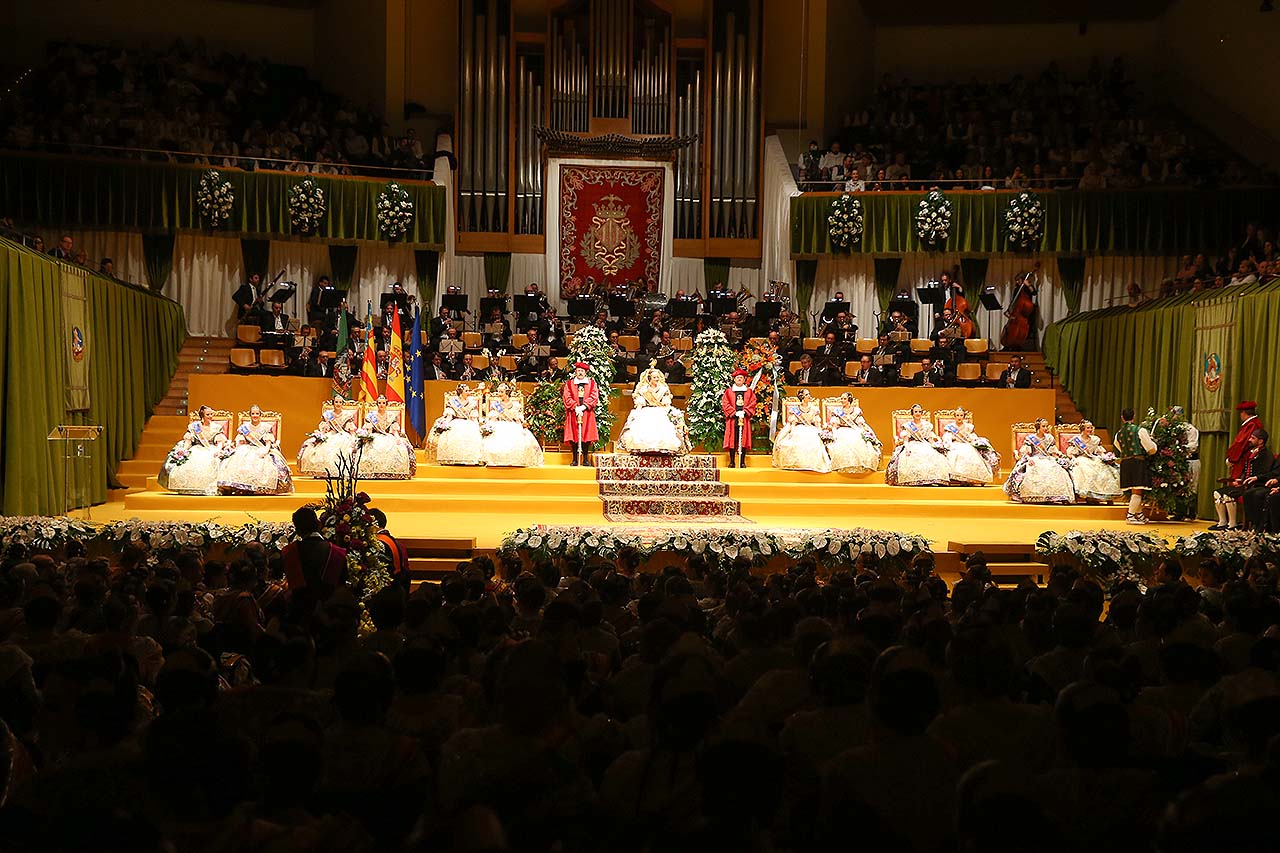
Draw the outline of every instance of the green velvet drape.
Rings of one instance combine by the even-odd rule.
[[[166,393],[185,335],[186,321],[180,304],[93,274],[88,275],[85,341],[89,359],[90,410],[86,413],[67,414],[64,407],[65,347],[59,265],[55,261],[0,239],[0,320],[7,330],[0,342],[0,510],[6,515],[58,514],[64,509],[62,455],[45,437],[59,423],[94,423],[104,426],[104,436],[92,447],[92,466],[86,466],[79,475],[91,500],[99,503],[106,498],[106,473],[134,451],[147,414]]]
[[[879,310],[882,315],[887,313],[888,304],[896,293],[899,274],[902,263],[901,257],[890,257],[886,258],[877,258],[873,261],[875,289]]]
[[[1084,286],[1086,258],[1077,256],[1061,256],[1057,258],[1058,274],[1058,284],[1062,288],[1069,315],[1075,314],[1079,311]]]
[[[1040,193],[1045,213],[1045,235],[1033,251],[1072,253],[1118,252],[1146,255],[1167,255],[1198,251],[1221,244],[1224,235],[1240,234],[1248,221],[1274,221],[1280,213],[1280,193],[1267,190],[1198,191],[1169,189],[1161,190],[1090,192],[1068,191]],[[983,253],[1008,251],[1003,215],[1012,192],[948,192],[953,208],[953,228],[944,246],[924,247],[916,235],[914,219],[922,193],[861,193],[864,212],[863,239],[847,251],[866,254],[926,251],[929,247],[941,251]],[[838,253],[830,245],[827,217],[833,194],[804,194],[791,199],[791,251],[794,258]]]
[[[704,282],[705,288],[704,293],[708,293],[720,286],[727,288],[730,266],[729,258],[704,258]]]
[[[17,221],[34,226],[67,226],[83,229],[104,228],[156,233],[205,229],[196,200],[199,182],[206,168],[187,165],[94,160],[34,154],[6,155],[0,162],[0,208]],[[231,182],[235,198],[230,220],[220,225],[218,232],[235,236],[277,237],[294,234],[287,205],[289,189],[308,178],[325,191],[326,211],[313,240],[381,240],[376,214],[376,199],[389,182],[379,179],[221,170],[222,177]],[[445,188],[425,182],[400,182],[414,204],[414,219],[402,244],[441,249],[445,246]]]
[[[172,271],[175,240],[173,234],[155,234],[142,236],[142,244],[145,268],[150,288],[157,292],[163,292]]]
[[[439,252],[432,250],[415,250],[415,264],[421,305],[426,306],[429,310],[434,304],[438,283]]]
[[[796,291],[795,308],[799,315],[803,333],[806,337],[814,333],[810,326],[811,321],[810,312],[813,294],[815,289],[817,260],[796,260]]]
[[[341,290],[348,290],[353,282],[358,250],[356,246],[331,244],[328,248],[332,281],[335,287]]]
[[[986,283],[986,276],[989,263],[989,258],[960,258],[961,281],[965,298],[969,305],[970,317],[974,324],[975,330],[980,330],[982,310],[979,298]]]
[[[486,288],[498,290],[507,294],[510,290],[511,253],[484,253],[484,271]]]
[[[1280,422],[1280,397],[1275,392],[1274,380],[1280,361],[1280,281],[1161,300],[1138,309],[1120,306],[1076,314],[1047,328],[1044,342],[1046,361],[1060,376],[1061,382],[1085,416],[1114,432],[1122,408],[1132,405],[1141,416],[1150,406],[1159,411],[1177,403],[1189,409],[1193,382],[1202,381],[1201,355],[1195,352],[1194,318],[1197,305],[1209,300],[1238,299],[1238,327],[1230,353],[1223,354],[1225,364],[1238,366],[1228,372],[1222,392],[1232,401],[1247,397],[1258,401],[1264,424]],[[1217,478],[1224,475],[1221,461],[1233,434],[1205,432],[1201,436],[1202,473],[1199,489],[1199,510],[1201,517],[1212,517],[1211,494]]]

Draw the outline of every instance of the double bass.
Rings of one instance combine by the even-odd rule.
[[[1039,268],[1038,262],[1032,270],[1023,275],[1016,288],[1014,299],[1004,314],[1009,318],[1001,334],[1000,341],[1003,350],[1023,350],[1032,333],[1036,310],[1034,281],[1036,272]]]
[[[969,314],[970,306],[963,294],[962,287],[958,282],[954,282],[952,286],[953,290],[943,306],[943,310],[951,310],[954,321],[954,325],[958,326],[962,338],[967,339],[974,337],[975,328],[973,321]]]

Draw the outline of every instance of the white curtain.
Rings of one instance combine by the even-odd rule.
[[[820,314],[824,305],[839,293],[850,303],[850,311],[855,317],[854,321],[859,327],[859,336],[873,337],[877,323],[875,314],[879,309],[875,293],[873,260],[872,256],[860,254],[840,257],[822,257],[817,260],[814,291],[810,311]],[[809,317],[810,327],[814,328],[813,317]]]
[[[559,174],[561,165],[576,165],[596,167],[662,167],[664,174],[663,201],[661,224],[660,278],[657,291],[669,294],[672,259],[672,230],[669,226],[674,217],[673,165],[669,162],[623,160],[600,160],[576,158],[572,159],[552,158],[548,161],[545,196],[546,202],[546,286],[544,290],[552,304],[561,303],[558,249],[560,238],[559,224],[560,210],[560,195]]]
[[[1138,282],[1149,295],[1158,290],[1161,282],[1175,275],[1180,269],[1180,259],[1175,256],[1160,257],[1104,256],[1095,256],[1086,258],[1084,283],[1080,309],[1084,312],[1125,302],[1127,298],[1126,289],[1131,282]]]
[[[700,258],[673,257],[670,264],[669,293],[673,295],[678,291],[683,290],[688,295],[699,293],[705,295],[706,291],[704,267],[704,261]]]
[[[531,283],[536,283],[545,294],[547,287],[547,264],[545,254],[512,253],[511,257],[510,280],[509,292],[515,294],[523,293],[525,288]]]
[[[439,134],[436,140],[436,148],[438,155],[434,163],[433,181],[444,188],[446,196],[446,229],[445,246],[439,257],[437,278],[438,284],[436,305],[423,306],[423,316],[433,316],[438,312],[439,295],[444,293],[446,286],[462,284],[458,279],[458,258],[456,254],[454,179],[451,163],[447,155],[453,152],[451,135]],[[481,266],[481,283],[483,280],[483,271]]]
[[[760,266],[748,266],[746,261],[741,261],[741,265],[735,265],[731,263],[726,284],[728,291],[736,294],[743,287],[757,299],[761,296],[762,291],[761,270]],[[791,281],[789,278],[784,281]]]
[[[319,276],[332,274],[327,245],[318,243],[294,241],[280,241],[272,240],[269,245],[268,271],[271,276],[283,270],[282,281],[293,281],[297,286],[296,294],[290,304],[286,306],[286,313],[305,322],[305,307],[312,288]]]
[[[469,304],[478,308],[478,300],[487,293],[486,285],[483,254],[454,255],[451,278],[446,282],[443,278],[439,279],[442,294],[446,285],[460,287],[463,293],[469,295]]]
[[[151,286],[146,273],[141,234],[135,232],[86,230],[61,232],[72,237],[74,250],[83,249],[87,255],[87,268],[97,271],[103,258],[111,258],[114,262],[115,278],[147,287]]]
[[[173,269],[164,293],[184,306],[189,334],[196,336],[234,337],[235,311],[232,295],[244,282],[243,259],[240,240],[234,238],[214,237],[181,232],[175,239]]]
[[[790,217],[790,206],[791,198],[800,194],[779,137],[775,135],[765,140],[763,186],[761,198],[762,210],[762,271],[764,281],[777,280],[795,283],[794,266],[790,253],[791,228]]]
[[[380,295],[389,291],[391,283],[399,281],[408,293],[420,299],[418,288],[415,256],[413,248],[368,242],[359,244],[352,283],[348,297],[348,303],[352,311],[363,317],[371,302],[374,315],[380,312]]]

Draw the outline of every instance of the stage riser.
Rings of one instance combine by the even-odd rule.
[[[641,480],[615,482],[602,481],[599,485],[601,495],[605,497],[630,496],[635,497],[645,496],[700,497],[729,497],[729,489],[727,485],[717,482],[690,482],[668,481],[653,482]]]
[[[599,494],[598,483],[592,480],[462,479],[452,481],[432,478],[418,479],[408,480],[359,480],[359,489],[377,496],[405,496],[436,499],[445,499],[466,495],[485,497],[517,495],[524,500],[536,500],[544,496],[578,496],[587,497]],[[304,499],[322,499],[326,492],[326,481],[307,478],[294,479],[294,495]],[[166,493],[155,477],[148,479],[147,488],[150,492]]]
[[[541,520],[542,515],[584,513],[599,516],[601,501],[596,489],[584,496],[553,496],[533,494],[417,495],[396,495],[379,493],[376,489],[371,492],[375,505],[387,512],[440,513],[500,513],[510,515],[512,529],[525,520]],[[207,512],[211,514],[235,511],[264,511],[291,512],[301,505],[322,500],[323,495],[301,494],[274,496],[190,496],[147,491],[128,494],[125,504],[127,509],[138,511],[166,510]]]
[[[753,519],[784,514],[788,517],[812,517],[816,519],[835,519],[846,526],[855,525],[859,515],[898,517],[915,519],[946,518],[969,518],[977,522],[1042,518],[1069,519],[1072,524],[1093,521],[1124,521],[1125,509],[1121,507],[1078,505],[1067,506],[1024,504],[994,500],[988,502],[966,501],[899,501],[891,502],[847,500],[843,501],[820,501],[789,499],[784,502],[745,498],[742,502],[742,515]]]
[[[740,506],[737,501],[721,498],[643,497],[608,497],[603,499],[605,514],[610,515],[679,516],[684,517],[705,515],[735,516],[740,514]]]

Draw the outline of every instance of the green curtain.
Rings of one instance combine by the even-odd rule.
[[[433,250],[415,250],[415,264],[421,305],[425,306],[428,310],[434,305],[437,291],[438,277],[439,253]]]
[[[704,293],[709,293],[718,285],[727,288],[730,268],[730,262],[728,258],[704,258]]]
[[[496,289],[504,293],[510,292],[511,253],[485,253],[483,258],[486,289]]]
[[[264,285],[269,282],[274,274],[269,272],[268,267],[270,251],[270,242],[265,240],[242,238],[241,243],[244,273],[246,279],[254,273],[260,275]]]
[[[795,306],[800,318],[802,331],[805,336],[811,335],[810,322],[810,311],[815,285],[817,260],[796,260],[796,295]]]
[[[1084,416],[1113,431],[1118,426],[1120,409],[1132,405],[1140,415],[1150,406],[1158,411],[1178,403],[1188,409],[1194,381],[1202,381],[1201,355],[1195,351],[1195,316],[1197,307],[1207,301],[1229,298],[1238,299],[1238,327],[1229,354],[1222,354],[1227,362],[1249,367],[1228,373],[1229,399],[1258,399],[1263,423],[1277,423],[1280,418],[1280,400],[1274,392],[1274,377],[1280,366],[1280,280],[1268,284],[1234,288],[1228,296],[1218,291],[1159,300],[1136,310],[1121,306],[1079,313],[1047,328],[1044,341],[1045,357]],[[1199,510],[1202,517],[1212,517],[1211,495],[1217,478],[1223,475],[1220,462],[1233,436],[1229,433],[1202,432],[1201,440],[1202,472],[1199,489]]]
[[[896,293],[899,274],[903,259],[899,257],[887,257],[885,258],[875,258],[873,262],[874,272],[875,290],[881,315],[887,313],[888,304]]]
[[[149,286],[156,292],[161,292],[166,285],[172,270],[175,239],[172,234],[143,235],[142,244],[144,260]]]
[[[38,154],[6,155],[0,163],[0,210],[31,226],[66,226],[81,229],[105,228],[156,233],[206,229],[196,201],[199,183],[207,168],[188,165],[138,162],[108,162]],[[294,233],[287,205],[289,189],[308,178],[325,192],[326,212],[312,240],[384,240],[377,225],[376,200],[389,183],[383,179],[306,175],[271,171],[245,172],[228,169],[219,173],[232,184],[235,199],[230,219],[219,226],[217,232],[231,236],[277,237]],[[412,246],[444,249],[447,196],[443,187],[422,181],[399,181],[414,205],[414,218],[405,237],[398,242]]]
[[[1079,312],[1085,278],[1086,258],[1078,256],[1059,256],[1057,260],[1058,272],[1058,283],[1062,288],[1069,316]]]
[[[982,312],[980,296],[986,283],[986,276],[989,262],[989,258],[960,258],[961,280],[964,296],[969,305],[970,317],[974,324],[975,330],[980,330],[980,319]]]
[[[1234,190],[1204,191],[1166,189],[1096,193],[1068,191],[1039,194],[1044,206],[1044,237],[1030,250],[1078,254],[1106,252],[1142,255],[1168,255],[1199,251],[1204,247],[1220,245],[1224,235],[1239,234],[1250,221],[1274,222],[1280,215],[1280,194],[1270,190]],[[791,251],[794,258],[851,252],[869,254],[927,251],[917,236],[914,219],[922,193],[862,193],[865,226],[862,240],[848,250],[833,251],[829,238],[828,213],[833,193],[812,193],[791,198]],[[982,253],[1003,252],[1008,245],[1002,217],[1013,193],[1005,192],[948,192],[953,207],[952,232],[938,251]]]
[[[64,507],[62,455],[45,437],[59,423],[97,423],[105,432],[92,449],[92,462],[77,475],[92,502],[104,501],[108,472],[134,451],[147,414],[166,393],[185,335],[186,322],[181,306],[171,300],[92,274],[87,277],[88,313],[85,336],[90,353],[90,410],[69,416],[64,409],[65,340],[58,267],[54,262],[5,240],[0,240],[0,319],[8,330],[0,344],[0,510],[4,515],[44,515],[61,513]],[[10,326],[8,319],[22,317],[22,322]]]
[[[349,289],[354,278],[357,256],[357,246],[332,244],[328,246],[332,280],[335,287],[341,290]]]

